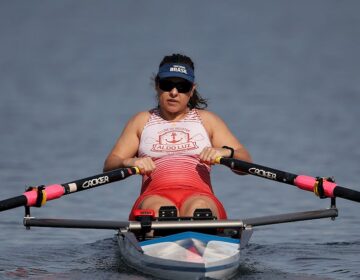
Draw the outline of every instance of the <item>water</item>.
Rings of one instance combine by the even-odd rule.
[[[0,199],[19,195],[27,185],[62,183],[100,173],[104,159],[127,121],[135,112],[152,107],[155,103],[151,80],[163,55],[181,51],[194,58],[200,92],[210,100],[209,109],[220,115],[250,152],[257,163],[295,173],[316,176],[335,176],[338,184],[359,190],[360,133],[358,128],[360,117],[360,94],[359,69],[360,22],[359,1],[183,1],[179,4],[171,1],[100,1],[30,1],[9,0],[0,2],[0,144]],[[322,220],[256,228],[249,247],[243,252],[243,262],[235,279],[360,279],[359,204],[338,199],[339,217],[336,221]],[[0,279],[151,279],[124,266],[119,256],[113,231],[99,230],[75,230],[36,228],[27,231],[22,225],[23,208],[0,213]],[[250,176],[237,177],[224,167],[215,166],[212,177],[216,193],[225,205],[231,218],[243,218],[328,207],[329,202],[292,187]],[[129,210],[139,191],[140,177],[133,177],[124,181],[50,202],[41,209],[33,209],[33,215],[39,217],[125,220]]]

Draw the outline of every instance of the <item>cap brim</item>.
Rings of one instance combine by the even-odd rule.
[[[182,73],[170,72],[161,72],[163,73],[159,73],[158,76],[160,79],[171,78],[173,77],[182,78],[192,83],[194,82],[194,78],[193,78],[190,76]]]

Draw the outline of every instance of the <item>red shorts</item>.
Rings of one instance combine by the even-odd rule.
[[[226,219],[227,215],[225,210],[221,202],[211,193],[195,192],[193,190],[173,189],[168,190],[162,190],[152,191],[141,194],[135,202],[129,216],[129,220],[135,220],[134,214],[134,210],[138,209],[141,203],[146,197],[156,195],[163,197],[173,202],[177,209],[180,209],[184,201],[193,196],[205,196],[211,198],[216,205],[218,210],[219,215],[218,219]],[[167,204],[163,206],[168,206]]]

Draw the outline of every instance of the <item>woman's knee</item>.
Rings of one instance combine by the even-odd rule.
[[[183,216],[193,216],[195,210],[198,209],[206,209],[204,208],[210,209],[212,213],[214,216],[218,216],[218,209],[216,203],[210,198],[203,196],[198,196],[194,197],[191,197],[185,201],[184,202],[180,210],[180,215]]]
[[[159,210],[162,206],[174,206],[176,207],[174,203],[168,199],[157,195],[153,195],[145,198],[144,199],[139,205],[139,209],[151,209],[155,211],[156,215],[157,216],[158,216]]]

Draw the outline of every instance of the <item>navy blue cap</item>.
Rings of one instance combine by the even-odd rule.
[[[195,79],[194,73],[193,69],[189,66],[185,64],[177,63],[173,63],[169,64],[165,64],[159,68],[158,77],[161,79],[173,77],[177,77],[185,79],[193,83],[194,83]]]

